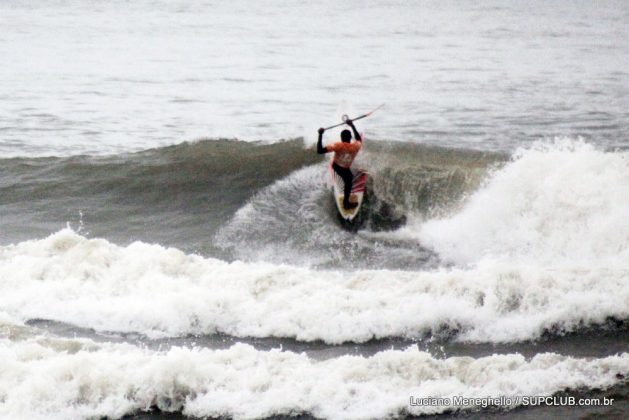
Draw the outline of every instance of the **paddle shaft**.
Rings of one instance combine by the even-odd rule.
[[[381,104],[381,105],[369,112],[365,114],[355,118],[351,119],[353,121],[359,120],[361,119],[369,116],[374,112],[384,106],[384,104]],[[341,123],[324,128],[324,130],[327,130],[338,127],[345,124],[347,119],[348,119],[347,115],[344,115],[344,121]]]

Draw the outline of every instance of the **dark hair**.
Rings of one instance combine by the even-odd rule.
[[[344,142],[350,142],[352,137],[351,131],[346,129],[341,132],[341,140]]]

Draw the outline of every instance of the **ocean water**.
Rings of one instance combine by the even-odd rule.
[[[583,136],[609,147],[622,147],[627,137],[629,94],[626,81],[629,74],[629,11],[625,1],[508,2],[494,1],[474,3],[382,1],[308,2],[265,1],[255,6],[246,1],[169,2],[165,1],[51,1],[23,2],[6,0],[0,6],[2,29],[0,48],[4,64],[0,69],[2,155],[74,155],[80,153],[117,153],[173,144],[205,137],[269,141],[299,137],[314,139],[318,127],[336,122],[330,120],[339,103],[346,101],[362,112],[386,102],[386,110],[368,124],[368,134],[376,138],[480,149],[509,150],[538,139],[560,135]]]
[[[298,418],[373,419],[424,416],[431,418],[629,417],[629,8],[626,2],[327,2],[244,1],[179,3],[145,0],[100,2],[76,1],[0,2],[0,278],[0,418]],[[359,115],[385,102],[385,107],[357,124],[367,141],[355,164],[370,173],[367,198],[357,228],[346,230],[337,220],[328,177],[328,162],[315,153],[316,128],[337,123],[341,114]],[[525,396],[615,401],[604,406],[526,404]],[[411,398],[503,398],[494,403],[414,405]]]

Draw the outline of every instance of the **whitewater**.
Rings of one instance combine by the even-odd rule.
[[[326,419],[439,418],[625,418],[629,413],[629,113],[629,8],[620,2],[505,4],[491,1],[465,5],[440,2],[265,2],[259,9],[244,1],[179,3],[142,1],[95,3],[74,2],[0,3],[0,140],[0,419],[307,418]],[[329,162],[315,152],[316,128],[335,124],[345,112],[356,116],[384,102],[386,107],[356,124],[367,140],[354,165],[369,172],[366,199],[357,230],[342,229],[330,191]],[[529,406],[524,396],[614,400],[610,406]],[[420,399],[509,398],[510,404],[412,404]],[[326,133],[325,144],[334,141],[337,131]]]
[[[629,368],[629,354],[593,360],[576,359],[555,354],[541,354],[528,361],[518,355],[496,355],[477,359],[462,357],[439,359],[413,348],[402,351],[383,351],[371,357],[345,356],[327,360],[311,360],[306,355],[276,350],[260,352],[245,344],[237,344],[226,350],[189,349],[179,348],[158,352],[125,345],[101,345],[84,341],[54,341],[32,338],[19,343],[4,344],[1,351],[5,365],[3,370],[13,378],[2,385],[3,403],[0,413],[33,418],[69,418],[106,415],[116,417],[155,405],[163,411],[181,410],[184,415],[243,418],[254,418],[303,412],[326,418],[382,418],[397,414],[435,414],[445,410],[439,407],[409,408],[407,394],[441,396],[456,394],[469,397],[551,394],[567,387],[608,386],[616,382],[618,375]],[[520,381],[522,376],[530,378],[525,382]]]

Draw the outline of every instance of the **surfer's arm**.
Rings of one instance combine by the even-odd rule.
[[[319,133],[318,137],[317,148],[317,153],[320,154],[324,154],[329,152],[328,148],[322,146],[322,140],[323,134],[325,130],[322,128],[320,128],[318,132]]]
[[[351,128],[353,131],[355,140],[362,142],[362,138],[360,134],[357,130],[352,120],[348,119],[347,118],[346,122]]]

